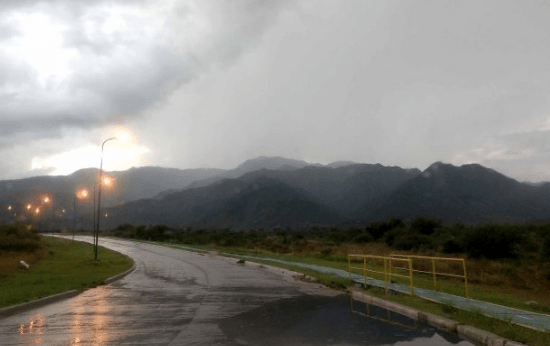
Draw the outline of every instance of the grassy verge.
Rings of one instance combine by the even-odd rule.
[[[42,260],[26,270],[19,270],[4,278],[0,282],[0,307],[10,306],[73,289],[84,289],[102,284],[106,279],[131,268],[134,263],[131,259],[119,253],[103,248],[99,248],[98,262],[93,260],[93,248],[90,244],[48,237],[44,237],[40,240],[45,246],[45,251]]]
[[[513,324],[509,322],[488,317],[478,311],[470,312],[458,309],[450,305],[439,304],[416,297],[412,297],[400,294],[391,294],[384,297],[384,290],[380,288],[369,288],[366,292],[371,295],[404,305],[426,312],[449,318],[458,322],[473,326],[480,329],[488,331],[505,338],[529,345],[536,346],[543,346],[550,345],[550,333],[538,331]]]

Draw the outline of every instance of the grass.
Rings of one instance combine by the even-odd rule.
[[[384,290],[380,288],[369,288],[366,292],[371,295],[401,304],[426,312],[445,317],[461,323],[473,326],[480,329],[485,330],[505,338],[529,345],[534,346],[545,346],[550,345],[550,333],[538,331],[528,328],[512,324],[508,321],[500,320],[485,316],[479,311],[470,312],[458,309],[450,304],[439,304],[419,298],[398,294],[384,296]]]
[[[128,257],[116,252],[99,247],[98,261],[93,260],[93,248],[90,244],[48,237],[42,237],[41,242],[44,246],[42,252],[37,254],[17,254],[21,256],[31,256],[30,269],[13,271],[7,274],[0,280],[0,307],[5,307],[34,300],[43,297],[75,289],[81,290],[102,284],[106,279],[131,268],[134,262]],[[5,253],[0,262],[8,262],[5,258],[12,258],[13,254],[9,256]]]

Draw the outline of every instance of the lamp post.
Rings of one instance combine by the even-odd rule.
[[[94,242],[95,240],[94,246],[95,244],[94,251],[94,259],[97,260],[98,250],[98,243],[100,223],[100,210],[101,194],[101,190],[103,175],[102,165],[103,163],[103,158],[104,146],[106,142],[116,139],[117,138],[113,137],[105,140],[102,145],[101,157],[99,175],[99,182],[98,194],[97,211],[96,232]]]
[[[52,229],[51,229],[53,233],[53,231],[55,219],[54,215],[55,213],[54,207],[53,200],[49,195],[42,195],[44,196],[40,197],[41,201],[40,203],[44,210],[46,210],[48,205],[51,205],[52,209],[52,221],[51,219]],[[48,221],[47,220],[46,212],[44,212],[44,218],[45,228],[47,228]]]
[[[14,222],[12,223],[17,224],[17,213],[16,213],[12,204],[9,204],[7,208],[8,212],[10,215],[10,219],[14,219],[10,222]]]
[[[87,198],[88,195],[88,191],[85,189],[83,189],[79,191],[74,195],[73,218],[73,242],[75,238],[76,219],[77,217],[76,207],[77,209],[77,199]]]

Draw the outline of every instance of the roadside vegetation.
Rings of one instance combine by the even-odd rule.
[[[91,244],[49,237],[41,237],[35,232],[19,226],[5,226],[0,228],[0,308],[18,304],[51,295],[75,289],[79,290],[100,285],[108,278],[131,268],[133,264],[132,259],[113,251],[101,248],[100,249],[98,262],[93,260],[93,252]],[[21,259],[29,265],[29,269],[25,269],[20,263]]]
[[[550,285],[550,224],[538,225],[486,225],[471,227],[462,225],[446,226],[434,220],[418,218],[408,223],[396,219],[364,226],[328,227],[312,227],[297,229],[276,229],[270,232],[262,230],[245,231],[192,229],[178,230],[161,225],[147,227],[141,226],[121,225],[110,233],[115,236],[136,239],[218,248],[228,251],[244,250],[254,254],[277,254],[283,256],[311,257],[336,262],[341,269],[347,270],[347,254],[366,254],[386,256],[392,253],[433,256],[465,258],[467,262],[468,281],[471,285],[472,297],[514,307],[540,312],[550,313],[550,296],[547,292]],[[461,287],[459,279],[438,279],[439,290],[463,296],[464,288],[461,292],[448,292],[454,286]],[[440,263],[441,271],[460,273],[461,265],[450,263]],[[433,289],[433,282],[428,274],[424,283],[421,275],[417,283],[422,287]]]
[[[234,256],[252,256],[266,260],[254,259],[253,261],[282,267],[302,273],[334,288],[344,288],[349,284],[349,280],[290,265],[270,262],[271,259],[314,264],[348,270],[347,253],[386,256],[391,253],[462,258],[466,258],[471,298],[534,312],[550,314],[550,296],[547,291],[550,286],[550,224],[536,225],[517,225],[445,226],[435,220],[419,218],[407,223],[396,219],[364,226],[352,225],[341,227],[312,227],[297,229],[254,230],[246,231],[192,229],[176,230],[163,225],[143,226],[122,225],[109,233],[114,236],[159,242],[178,247],[190,246],[196,251],[215,251]],[[450,308],[415,297],[389,294],[386,298],[426,311],[451,318],[529,345],[549,345],[550,334],[533,330],[483,316],[479,313],[466,312]],[[438,277],[437,290],[458,295],[464,295],[464,284],[462,279]],[[415,287],[434,289],[432,275],[415,275]],[[463,266],[451,263],[442,264],[441,272],[459,273]],[[369,292],[382,297],[382,290],[371,288]]]
[[[495,319],[484,315],[479,311],[468,312],[457,308],[448,304],[439,304],[416,297],[399,294],[384,295],[384,290],[380,288],[368,288],[366,292],[371,295],[382,298],[423,311],[448,318],[458,322],[473,326],[511,340],[532,346],[545,346],[550,345],[550,333],[539,331],[513,324],[508,321]]]

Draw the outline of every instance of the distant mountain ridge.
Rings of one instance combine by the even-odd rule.
[[[204,187],[186,189],[168,195],[160,200],[154,199],[147,199],[129,203],[125,205],[108,209],[108,213],[116,216],[107,220],[109,226],[114,227],[119,224],[124,223],[151,224],[163,223],[176,227],[232,228],[266,228],[281,227],[305,223],[319,223],[324,224],[342,222],[341,218],[329,208],[311,201],[306,194],[293,188],[282,182],[263,176],[244,176],[237,179],[225,179]]]
[[[290,171],[278,170],[260,170],[248,173],[243,176],[266,176],[283,182],[294,188],[304,190],[313,201],[330,207],[345,219],[360,219],[366,214],[372,212],[374,205],[384,196],[398,187],[406,181],[418,175],[420,171],[416,169],[408,170],[397,167],[386,167],[379,164],[354,164],[350,165],[336,165],[337,168],[310,166]]]
[[[190,169],[184,170],[155,167],[133,168],[127,171],[107,173],[116,180],[113,188],[105,190],[102,196],[103,209],[108,216],[101,224],[113,228],[122,223],[145,224],[164,223],[175,227],[234,228],[241,229],[348,223],[368,223],[394,218],[407,220],[420,216],[438,219],[445,223],[533,222],[550,221],[550,183],[537,184],[521,183],[493,170],[477,164],[458,166],[437,162],[423,171],[375,164],[361,164],[345,161],[324,165],[279,157],[260,157],[245,162],[232,170],[210,169]],[[69,227],[75,190],[80,187],[91,187],[97,176],[97,169],[82,169],[68,176],[50,177],[36,177],[18,180],[0,181],[0,204],[16,204],[20,210],[23,204],[45,193],[52,196],[56,206],[68,212],[65,216],[58,211],[57,224]],[[91,205],[80,201],[82,218],[91,218]],[[0,223],[16,219],[3,208],[0,212]]]
[[[418,176],[406,182],[395,191],[388,195],[376,209],[373,215],[372,220],[381,220],[393,217],[408,219],[418,216],[436,218],[449,223],[458,222],[470,224],[496,222],[526,222],[538,220],[550,220],[550,203],[547,198],[550,191],[550,186],[546,184],[538,186],[519,182],[493,170],[477,164],[466,165],[459,167],[438,162],[429,167]]]

